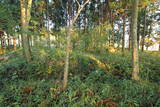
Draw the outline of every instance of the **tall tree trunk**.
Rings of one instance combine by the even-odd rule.
[[[129,47],[128,45],[129,51],[130,51],[132,47],[132,40],[131,42],[132,39],[131,30],[132,18],[130,18],[129,31]]]
[[[144,24],[143,31],[142,40],[141,49],[143,53],[144,50],[145,39],[146,33],[146,6],[144,9]]]
[[[138,21],[139,23],[138,23],[137,36],[137,41],[138,49],[139,51],[139,46],[140,34],[140,29],[141,31],[140,27],[140,21]]]
[[[65,66],[64,71],[63,84],[63,90],[65,90],[67,86],[68,81],[68,77],[69,65],[69,59],[71,48],[70,50],[71,44],[71,32],[72,28],[70,25],[67,29],[67,42],[66,53]]]
[[[66,14],[67,12],[67,20],[68,18],[67,22],[68,20],[67,25],[66,31],[67,35],[67,40],[66,51],[65,66],[64,70],[63,83],[63,89],[64,91],[67,87],[68,79],[69,65],[69,61],[70,53],[71,49],[70,51],[71,39],[71,32],[72,26],[71,28],[72,20],[71,19],[72,15],[71,17],[72,13],[71,15],[72,11],[72,7],[71,4],[72,6],[72,1],[70,0],[68,2],[67,9]]]
[[[159,53],[160,51],[160,41],[159,43]]]
[[[18,33],[18,39],[17,37],[18,41],[18,46],[20,49],[21,45],[20,35]]]
[[[30,47],[33,47],[33,36],[31,34],[29,37],[29,41]],[[30,50],[31,52],[31,49]]]
[[[112,32],[112,36],[111,40],[112,38],[111,42],[111,46],[115,47],[114,46],[115,38],[114,25],[113,13],[111,11],[111,20]]]
[[[140,79],[139,74],[139,61],[138,54],[137,39],[137,26],[138,12],[138,8],[139,0],[134,0],[133,3],[132,17],[131,28],[132,42],[132,65],[133,69],[132,74],[132,79],[137,81],[138,80]]]
[[[132,38],[130,34],[129,36],[129,51],[130,51],[132,47],[132,43],[131,42]]]
[[[123,17],[123,31],[122,44],[122,51],[124,54],[125,46],[125,30],[126,24],[125,17]]]
[[[48,45],[48,48],[51,49],[51,41],[50,37],[49,28],[47,28],[48,30],[47,35],[47,39],[48,43],[47,41]],[[47,26],[49,26],[48,24]]]
[[[30,62],[32,58],[31,59],[31,54],[29,42],[29,38],[27,34],[28,30],[28,28],[30,17],[30,11],[32,3],[32,0],[27,0],[27,3],[26,0],[22,0],[20,1],[21,3],[21,22],[22,26],[21,24],[22,28],[22,36],[21,34],[22,38],[21,36],[22,40],[23,52],[25,57],[26,57],[27,62]]]

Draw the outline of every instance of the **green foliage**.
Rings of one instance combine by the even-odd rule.
[[[13,34],[15,33],[15,29],[18,30],[14,27],[17,26],[19,25],[19,20],[16,19],[20,19],[20,11],[19,13],[20,9],[20,8],[21,7],[16,5],[20,3],[16,1],[9,5],[8,4],[12,1],[8,0],[6,0],[3,2],[4,1],[0,2],[0,24],[1,22],[0,27],[0,29],[2,29],[9,34]]]
[[[18,82],[14,80],[5,82],[5,83],[1,89],[2,90],[0,103],[1,107],[10,106],[35,106],[42,105],[42,103],[46,102],[48,106],[56,106],[60,107],[65,106],[72,106],[70,107],[79,106],[96,106],[98,102],[102,101],[106,99],[111,99],[112,102],[103,102],[106,103],[111,103],[115,102],[118,106],[123,107],[129,107],[150,106],[159,107],[159,94],[157,94],[158,90],[159,89],[158,84],[153,84],[148,82],[144,82],[136,83],[131,80],[125,79],[118,79],[110,73],[106,73],[102,71],[94,71],[88,75],[85,79],[81,79],[79,75],[70,78],[68,86],[68,89],[64,92],[59,93],[59,86],[62,84],[55,84],[54,80],[36,80],[32,78],[34,80],[29,80],[25,81],[23,80],[19,80]]]
[[[66,106],[76,107],[81,106],[90,106],[107,105],[112,104],[117,105],[121,107],[137,107],[142,106],[149,107],[153,106],[156,107],[160,107],[159,94],[159,64],[158,53],[146,53],[142,53],[140,57],[141,63],[141,69],[142,81],[136,82],[131,80],[131,65],[130,60],[131,54],[125,57],[120,53],[110,54],[109,52],[105,57],[96,56],[97,58],[105,63],[110,65],[111,67],[109,72],[105,72],[96,66],[96,63],[89,58],[75,54],[71,53],[70,64],[71,62],[69,77],[69,81],[67,90],[63,92],[61,91],[62,83],[60,78],[63,70],[64,62],[64,53],[63,49],[53,49],[50,51],[45,50],[46,54],[39,52],[43,50],[43,47],[34,51],[34,61],[28,64],[24,60],[18,52],[10,54],[8,60],[3,62],[0,67],[0,86],[1,84],[0,92],[0,107],[13,106],[19,107],[23,106],[27,106],[31,107],[38,106],[40,107],[51,106],[61,107]],[[51,66],[51,73],[48,73],[49,66]],[[149,54],[151,58],[146,58]]]
[[[160,63],[156,63],[160,61],[160,58],[159,53],[154,52],[150,53],[152,52],[148,52],[146,53],[142,53],[140,60],[141,61],[140,65],[142,70],[141,71],[141,76],[145,78],[143,79],[150,80],[152,82],[156,82],[160,83],[160,77],[159,79],[160,74],[159,70],[160,71],[159,65],[160,67]],[[151,56],[151,57],[148,56],[152,55]]]
[[[160,58],[159,53],[155,52],[149,53],[150,52],[140,53],[140,74],[141,80],[138,82],[131,80],[132,69],[131,58],[131,54],[127,52],[123,54],[116,50],[111,53],[112,44],[113,40],[115,44],[121,45],[122,16],[126,18],[126,24],[127,30],[129,26],[130,14],[131,0],[123,0],[119,1],[113,0],[112,1],[106,0],[101,1],[93,0],[88,4],[80,14],[78,19],[70,33],[71,35],[71,42],[69,62],[69,80],[67,90],[62,91],[62,77],[64,69],[66,52],[66,34],[67,32],[65,27],[68,23],[69,15],[72,19],[75,14],[75,12],[78,8],[76,1],[52,0],[48,1],[40,0],[33,0],[33,5],[31,11],[31,20],[28,28],[29,42],[33,41],[33,45],[31,48],[33,59],[29,64],[23,57],[21,49],[11,53],[0,56],[0,82],[0,107],[67,107],[92,107],[96,106],[121,107],[160,107],[160,77]],[[11,35],[19,34],[20,28],[20,7],[19,0],[0,0],[0,29]],[[147,18],[147,31],[148,39],[150,39],[152,32],[151,25],[153,24],[155,12],[154,6],[150,5],[149,7]],[[139,5],[141,8],[139,20],[140,29],[144,26],[143,21],[144,23],[144,13],[143,8],[147,6],[152,0],[142,0]],[[48,41],[48,33],[51,33],[51,49],[46,45]],[[79,0],[80,4],[84,4],[82,0]],[[142,29],[138,33],[142,36]],[[151,41],[147,40],[149,45]],[[115,27],[119,27],[116,30]]]

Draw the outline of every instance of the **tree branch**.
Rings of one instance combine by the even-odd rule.
[[[78,0],[76,0],[76,1],[78,5],[78,10],[79,10],[81,6]]]
[[[88,4],[90,0],[86,0],[84,4],[80,5],[80,3],[76,0],[77,4],[78,4],[78,8],[77,15],[73,18],[72,25],[76,22],[77,19],[84,7]]]

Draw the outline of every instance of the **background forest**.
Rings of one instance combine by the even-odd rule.
[[[0,0],[0,107],[160,107],[160,0]]]

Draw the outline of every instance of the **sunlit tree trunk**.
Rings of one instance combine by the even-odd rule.
[[[27,34],[28,30],[28,28],[30,17],[30,11],[32,3],[32,0],[26,0],[28,1],[24,0],[21,0],[21,20],[22,34],[22,43],[24,56],[26,57],[27,62],[30,62],[32,58],[31,57],[31,52],[29,42],[29,38]]]
[[[139,62],[138,53],[137,38],[137,26],[138,12],[138,8],[139,0],[134,0],[133,3],[132,17],[131,28],[132,42],[132,65],[133,69],[132,74],[132,79],[137,81],[138,80],[140,79],[139,74]]]

